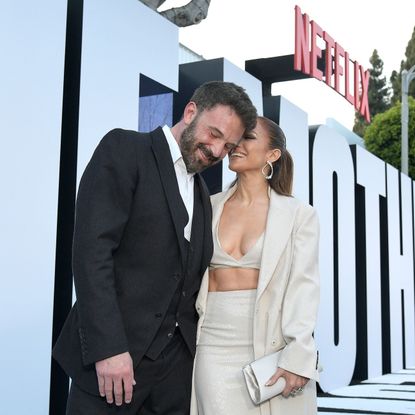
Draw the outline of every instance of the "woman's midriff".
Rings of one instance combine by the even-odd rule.
[[[217,268],[209,270],[209,291],[224,291],[247,290],[256,289],[258,284],[259,270],[251,268]]]

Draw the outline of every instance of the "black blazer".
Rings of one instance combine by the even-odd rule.
[[[73,247],[73,271],[77,298],[53,350],[53,356],[78,385],[93,393],[98,393],[94,362],[129,350],[135,367],[143,356],[159,328],[174,293],[183,276],[186,260],[186,250],[183,232],[188,216],[180,195],[168,144],[161,128],[147,134],[118,129],[110,131],[99,144],[81,179],[78,192]],[[200,186],[204,215],[203,252],[200,271],[190,293],[182,301],[190,301],[192,312],[185,327],[191,327],[195,333],[194,303],[203,273],[212,256],[211,209],[208,191],[200,175],[195,175],[195,185]]]

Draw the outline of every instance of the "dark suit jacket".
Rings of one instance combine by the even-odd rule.
[[[188,216],[179,192],[176,176],[168,145],[161,127],[148,134],[118,129],[110,131],[99,144],[81,179],[78,193],[73,248],[73,271],[77,298],[54,348],[53,356],[78,385],[93,393],[98,393],[94,362],[129,350],[135,367],[142,358],[159,328],[171,300],[183,277],[186,247],[183,232]],[[200,272],[187,290],[188,295],[180,301],[189,301],[188,315],[181,316],[180,329],[194,338],[191,348],[194,353],[196,325],[194,303],[203,273],[209,263],[212,253],[211,224],[211,207],[207,190],[201,177],[196,174],[194,183],[200,187],[204,209],[204,246]]]

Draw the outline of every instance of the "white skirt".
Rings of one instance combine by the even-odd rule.
[[[252,403],[247,390],[242,372],[242,367],[254,359],[252,335],[256,290],[243,290],[239,291],[208,292],[206,311],[196,352],[194,372],[195,392],[199,415],[260,415],[260,408]]]

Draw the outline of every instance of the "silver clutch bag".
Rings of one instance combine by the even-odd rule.
[[[265,384],[277,370],[278,362],[280,351],[267,355],[248,364],[242,368],[249,394],[253,402],[257,405],[271,398],[280,394],[285,388],[285,378],[279,378],[275,384],[271,386],[265,386]]]

